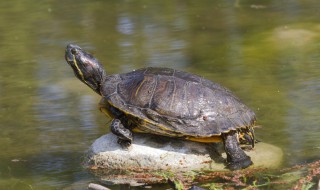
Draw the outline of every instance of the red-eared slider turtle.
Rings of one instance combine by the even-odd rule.
[[[239,136],[242,136],[254,146],[254,138],[253,127],[255,123],[255,113],[245,105],[229,90],[218,84],[193,74],[168,68],[143,68],[127,73],[121,74],[107,75],[101,64],[91,55],[75,45],[69,44],[66,49],[65,56],[66,60],[73,70],[76,77],[91,88],[102,97],[100,104],[100,109],[113,119],[110,126],[113,133],[118,136],[119,144],[126,147],[130,146],[133,139],[132,132],[148,133],[208,143],[213,142],[223,142],[227,157],[227,167],[233,170],[245,168],[252,164],[251,160],[240,147],[239,142]]]

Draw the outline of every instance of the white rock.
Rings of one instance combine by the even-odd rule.
[[[153,171],[169,170],[172,172],[209,169],[211,170],[220,171],[225,170],[224,160],[226,157],[225,153],[222,153],[223,160],[219,154],[214,154],[215,151],[221,152],[221,148],[214,147],[204,143],[200,143],[170,138],[165,138],[148,134],[135,134],[134,137],[133,143],[129,150],[124,150],[117,142],[117,137],[110,133],[97,139],[91,146],[89,157],[89,163],[91,167],[104,168],[110,170]],[[255,150],[245,151],[251,158],[254,164],[253,167],[275,168],[279,166],[282,160],[283,153],[281,149],[272,145],[260,142],[256,144]]]

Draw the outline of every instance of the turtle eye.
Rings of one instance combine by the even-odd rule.
[[[72,48],[71,51],[72,54],[74,55],[78,54],[78,50],[76,48]]]

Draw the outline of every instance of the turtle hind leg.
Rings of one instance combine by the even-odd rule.
[[[118,137],[118,142],[124,149],[128,149],[130,146],[132,142],[133,138],[132,132],[129,129],[125,128],[119,119],[113,119],[111,125],[110,124],[111,132],[114,134]]]
[[[237,136],[237,132],[235,131],[229,131],[231,132],[221,135],[223,136],[223,140],[225,151],[227,155],[227,168],[229,168],[231,170],[237,170],[246,168],[253,164],[250,157],[246,155],[246,154],[241,148],[238,141]]]

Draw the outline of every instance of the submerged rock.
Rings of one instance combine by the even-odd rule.
[[[133,143],[129,150],[124,150],[117,142],[117,137],[110,133],[99,138],[92,144],[88,159],[89,168],[95,168],[104,169],[108,174],[108,171],[139,171],[150,172],[159,171],[182,172],[194,170],[200,170],[223,171],[227,170],[224,165],[226,154],[224,153],[222,143],[208,144],[188,141],[171,138],[155,136],[148,134],[135,134]],[[249,168],[275,168],[279,166],[282,160],[283,153],[281,149],[272,145],[260,142],[256,144],[255,148],[246,152],[251,158],[254,164],[254,165]]]

